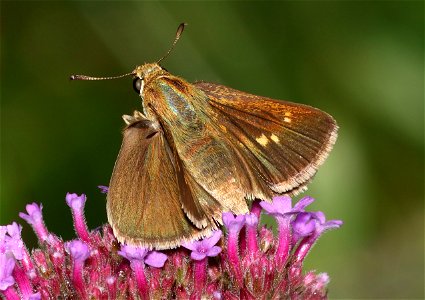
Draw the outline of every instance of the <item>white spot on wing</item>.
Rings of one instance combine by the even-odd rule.
[[[270,138],[272,139],[270,140],[272,140],[276,143],[278,144],[280,140],[279,139],[276,135],[272,134]]]
[[[284,117],[283,121],[287,123],[291,123],[291,119],[287,117]]]
[[[260,145],[265,146],[267,145],[269,140],[268,139],[263,133],[260,137],[256,138],[256,140]]]

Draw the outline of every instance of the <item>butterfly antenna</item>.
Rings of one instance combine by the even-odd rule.
[[[104,77],[95,77],[83,75],[72,75],[70,76],[70,80],[107,80],[116,79],[132,75],[134,74],[133,72],[125,74],[116,76]]]
[[[176,35],[171,47],[170,47],[168,51],[162,58],[157,61],[158,64],[168,56],[174,48],[176,44],[180,38],[184,30],[185,26],[189,25],[186,23],[182,23],[178,26],[177,30]]]

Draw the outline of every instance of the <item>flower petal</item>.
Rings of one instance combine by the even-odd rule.
[[[290,197],[286,195],[282,195],[284,196],[278,196],[273,198],[273,205],[278,213],[282,214],[287,212],[291,211],[292,207],[292,202]]]
[[[320,225],[321,223],[321,225],[325,223],[326,222],[326,218],[324,213],[320,211],[315,212],[313,213],[315,217],[319,222]]]
[[[245,220],[247,225],[250,226],[256,226],[258,223],[258,219],[256,215],[252,213],[249,213],[245,215]]]
[[[322,229],[324,230],[328,230],[331,229],[338,228],[343,225],[343,221],[339,220],[331,220],[326,222],[322,225]]]
[[[38,205],[37,203],[33,203],[31,204],[27,204],[26,207],[27,214],[21,212],[20,211],[19,216],[26,221],[27,221],[27,223],[31,225],[35,225],[41,221],[42,221],[42,204]]]
[[[108,193],[109,189],[109,187],[107,186],[99,185],[98,187],[100,190],[100,192],[105,194]]]
[[[217,243],[220,239],[222,235],[222,234],[221,230],[217,230],[212,233],[212,234],[209,238],[205,238],[202,242],[203,242],[203,246],[206,248],[211,248],[215,245],[217,244]]]
[[[7,289],[8,287],[12,286],[15,282],[14,278],[11,275],[6,277],[1,280],[0,281],[0,290],[4,290],[3,291]]]
[[[139,260],[143,261],[148,252],[148,250],[142,247],[127,245],[122,244],[120,252],[118,250],[118,254],[124,257],[130,261],[135,260]]]
[[[305,207],[306,207],[312,203],[313,201],[314,203],[314,198],[307,196],[308,197],[304,197],[295,204],[293,210],[296,211],[303,211]]]
[[[292,223],[292,227],[294,231],[295,234],[301,237],[304,237],[311,234],[315,231],[317,221],[312,213],[305,212],[299,213]]]
[[[0,241],[3,241],[5,238],[7,231],[7,226],[0,226]]]
[[[292,202],[290,197],[286,195],[282,195],[284,196],[278,196],[273,198],[273,202],[271,203],[264,201],[260,202],[260,205],[267,213],[272,214],[282,214],[282,215],[286,213],[291,212],[292,208]]]
[[[165,262],[168,258],[165,254],[160,252],[154,251],[150,251],[146,256],[144,262],[149,265],[158,268],[160,268],[164,266]]]
[[[181,245],[183,247],[187,249],[192,251],[196,251],[199,246],[200,246],[200,242],[196,240],[195,240],[191,242],[186,242]]]
[[[238,232],[239,232],[244,225],[245,223],[245,215],[237,215],[235,218],[232,212],[226,212],[222,214],[223,223],[229,231]]]
[[[15,222],[11,223],[13,224],[7,225],[7,231],[10,236],[15,239],[20,239],[21,237],[22,226],[18,224]]]
[[[266,201],[262,201],[261,200],[260,205],[267,213],[272,214],[270,213],[274,213],[276,212],[275,208],[273,204]]]
[[[206,256],[206,254],[205,253],[195,252],[197,251],[192,251],[191,256],[192,259],[195,260],[203,260]]]
[[[40,292],[36,292],[38,293],[33,293],[33,294],[29,296],[28,300],[41,300],[41,296]]]
[[[12,275],[13,270],[15,266],[15,260],[13,257],[9,257],[4,253],[0,253],[0,290],[6,290],[7,288],[15,283],[15,281]]]
[[[217,256],[222,251],[221,247],[217,246],[215,246],[208,250],[208,252],[206,254],[207,256],[212,257]]]
[[[73,259],[78,261],[83,262],[88,258],[90,254],[90,250],[87,244],[79,240],[74,240],[66,244],[66,247]]]
[[[225,226],[227,227],[231,224],[229,223],[232,222],[235,218],[232,212],[223,212],[222,215],[222,219]]]
[[[70,208],[71,207],[73,209],[81,209],[85,204],[87,198],[85,194],[81,194],[81,196],[79,196],[75,193],[67,193],[66,198],[66,202]]]

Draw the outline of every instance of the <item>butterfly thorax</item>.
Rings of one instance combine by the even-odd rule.
[[[142,87],[140,90],[140,96],[142,100],[142,105],[147,118],[159,121],[163,127],[172,128],[191,129],[198,132],[202,127],[202,122],[198,116],[203,114],[199,110],[204,106],[197,102],[202,101],[202,96],[198,94],[201,92],[193,87],[190,83],[179,77],[172,75],[154,62],[153,64],[145,64],[136,68],[134,72],[137,77],[143,80]]]

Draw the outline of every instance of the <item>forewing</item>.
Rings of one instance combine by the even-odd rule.
[[[171,150],[158,124],[145,119],[135,121],[125,128],[120,152],[116,162],[110,183],[107,199],[107,209],[108,219],[119,242],[151,248],[162,249],[175,247],[183,242],[199,238],[208,234],[211,228],[200,230],[193,225],[182,210],[183,197],[191,197],[186,188],[182,185],[177,176],[176,164]]]
[[[210,105],[214,108],[216,121],[220,126],[222,133],[233,138],[233,146],[241,151],[252,168],[257,172],[257,176],[263,179],[275,193],[282,193],[295,194],[302,190],[314,175],[318,168],[325,160],[337,137],[337,125],[333,118],[326,113],[309,106],[270,99],[249,94],[220,85],[202,82],[198,82],[194,85],[204,92],[208,98]]]

